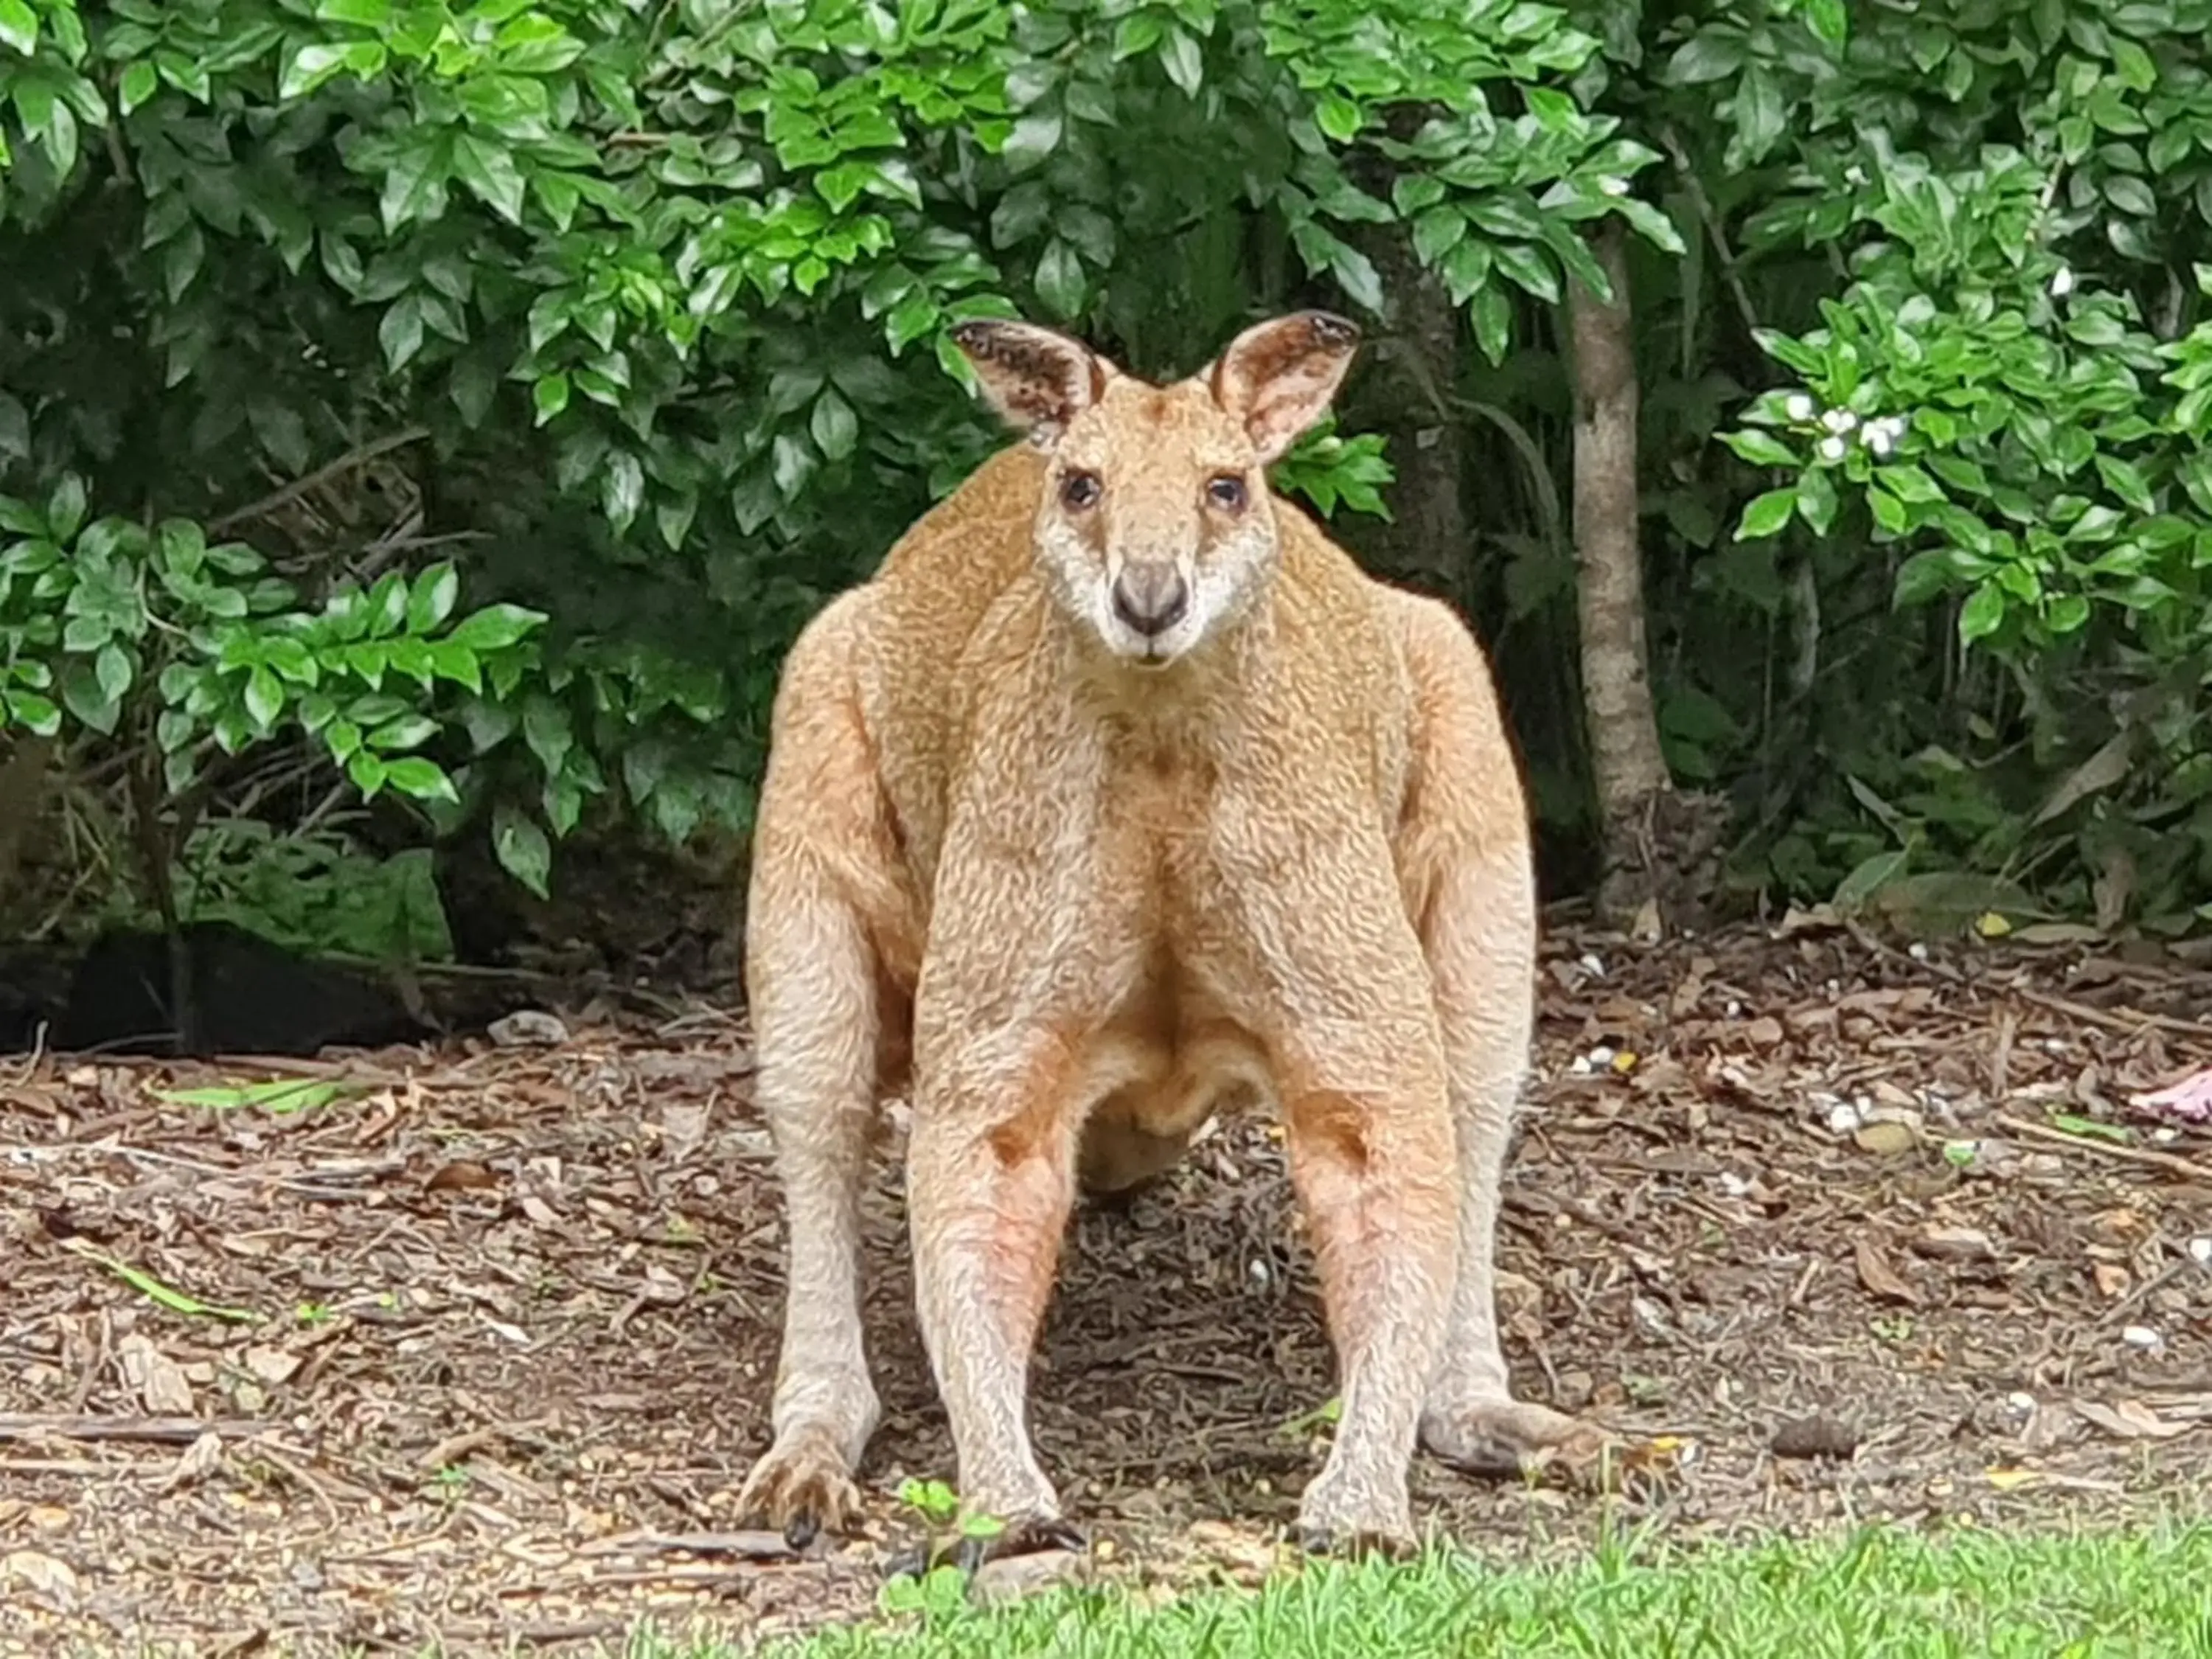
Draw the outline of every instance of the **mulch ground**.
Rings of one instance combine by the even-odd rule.
[[[896,1164],[887,1158],[871,1203],[871,1339],[889,1418],[868,1461],[868,1534],[795,1560],[735,1524],[733,1492],[764,1440],[781,1295],[781,1224],[740,1020],[705,1006],[678,1017],[571,1012],[558,1041],[392,1050],[283,1066],[0,1060],[0,1650],[303,1653],[617,1641],[641,1621],[736,1638],[868,1609],[886,1551],[916,1536],[894,1495],[902,1476],[953,1474],[911,1312]],[[2211,975],[2071,951],[1959,945],[1922,958],[1837,929],[1737,933],[1650,947],[1564,933],[1547,950],[1540,1071],[1508,1180],[1501,1297],[1517,1387],[1639,1437],[1635,1476],[1611,1499],[1562,1481],[1477,1483],[1420,1463],[1417,1502],[1435,1523],[1496,1556],[1577,1548],[1623,1517],[1688,1539],[1827,1527],[1874,1516],[2043,1523],[2204,1504],[2212,1470],[2212,1131],[2132,1113],[2128,1098],[2212,1062]],[[1275,1137],[1255,1122],[1206,1139],[1170,1188],[1075,1224],[1034,1387],[1034,1432],[1066,1499],[1129,1572],[1256,1574],[1317,1462],[1332,1365]],[[268,1105],[169,1100],[165,1094],[283,1075],[347,1085]]]

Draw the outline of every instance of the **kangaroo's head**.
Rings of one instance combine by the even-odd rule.
[[[1310,310],[1258,324],[1237,337],[1213,362],[1188,379],[1163,387],[1127,374],[1073,338],[1029,324],[985,319],[960,325],[952,335],[994,407],[1048,458],[1034,526],[1036,562],[1061,610],[1121,659],[1160,666],[1189,653],[1251,606],[1279,563],[1279,527],[1264,471],[1326,410],[1360,339],[1356,325],[1331,313]]]

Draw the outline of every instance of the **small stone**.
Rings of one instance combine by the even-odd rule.
[[[2156,1351],[2166,1345],[2162,1334],[2154,1328],[2140,1325],[2129,1325],[2122,1332],[2123,1340],[2130,1346],[2145,1351]]]

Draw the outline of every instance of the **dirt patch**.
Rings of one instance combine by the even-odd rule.
[[[887,1161],[870,1201],[872,1350],[889,1415],[867,1465],[872,1535],[798,1562],[734,1524],[733,1491],[764,1438],[781,1296],[781,1223],[740,1023],[704,1006],[676,1018],[577,1020],[563,1041],[395,1049],[277,1067],[146,1062],[0,1066],[0,1645],[311,1653],[443,1643],[465,1653],[621,1636],[639,1620],[743,1634],[866,1609],[886,1547],[912,1535],[890,1493],[905,1474],[951,1477],[948,1443],[913,1323],[896,1170]],[[1925,962],[1834,931],[1778,939],[1747,933],[1648,949],[1562,933],[1547,951],[1540,1073],[1508,1181],[1502,1305],[1518,1387],[1658,1443],[1621,1510],[1686,1537],[1966,1511],[1996,1520],[2147,1507],[2212,1489],[2212,1133],[2130,1118],[2126,1099],[2212,1061],[2205,976],[2072,954],[1962,950]],[[1259,1570],[1318,1460],[1319,1432],[1289,1427],[1332,1393],[1331,1360],[1274,1134],[1256,1122],[1213,1134],[1164,1190],[1074,1226],[1033,1390],[1036,1439],[1072,1507],[1139,1571]],[[1419,1510],[1474,1546],[1502,1554],[1582,1546],[1607,1505],[1560,1486],[1472,1483],[1422,1462]],[[301,1079],[308,1091],[258,1104],[162,1097],[253,1077]]]

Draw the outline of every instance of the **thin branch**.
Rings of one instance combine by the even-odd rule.
[[[254,502],[216,519],[208,527],[210,532],[219,535],[282,507],[332,479],[429,436],[428,428],[416,426],[365,444]]]
[[[1670,125],[1661,135],[1685,189],[1705,228],[1725,283],[1747,328],[1755,334],[1762,326],[1742,278],[1739,261],[1729,242],[1717,213],[1692,165],[1684,146]]]

